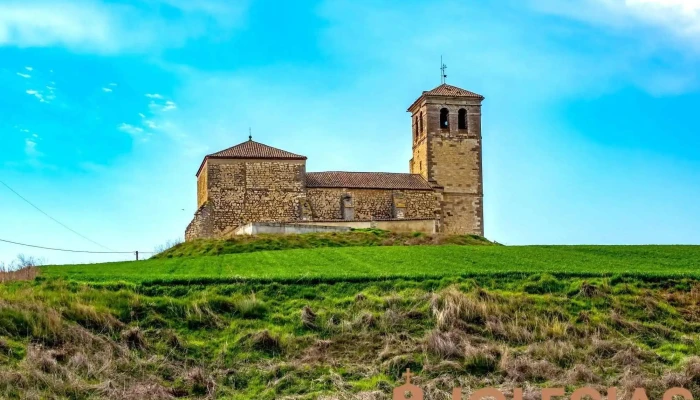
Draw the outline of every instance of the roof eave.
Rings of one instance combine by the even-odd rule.
[[[423,92],[423,94],[408,107],[407,112],[413,112],[414,108],[424,99],[429,97],[440,98],[456,98],[475,99],[481,101],[485,100],[485,97],[483,95],[471,96],[456,95],[452,96],[453,95],[448,95],[428,94],[428,92]]]
[[[255,160],[275,160],[280,161],[284,160],[297,161],[303,161],[307,160],[307,156],[291,157],[251,157],[229,156],[220,156],[208,155],[204,157],[196,175],[198,178],[207,160],[212,159],[223,159],[242,160],[246,159]]]

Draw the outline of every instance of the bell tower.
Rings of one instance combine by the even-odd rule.
[[[434,186],[438,191],[442,190],[441,210],[441,232],[453,234],[471,234],[484,235],[483,206],[482,140],[481,131],[481,106],[484,96],[444,83],[434,89],[423,93],[408,109],[412,118],[413,157],[409,164],[411,173],[420,174]]]

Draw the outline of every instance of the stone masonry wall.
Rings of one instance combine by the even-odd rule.
[[[206,165],[208,204],[211,208],[212,217],[197,223],[197,216],[192,224],[207,225],[197,230],[193,228],[191,238],[197,232],[208,232],[215,236],[223,232],[251,222],[281,222],[294,221],[299,218],[299,200],[304,197],[305,187],[305,163],[301,161],[267,160],[226,160],[208,159]]]
[[[431,191],[419,190],[400,190],[362,189],[320,188],[307,188],[307,196],[312,208],[314,220],[342,220],[341,206],[341,198],[348,193],[352,197],[354,205],[354,220],[387,219],[394,218],[392,195],[396,191],[404,196],[406,206],[404,218],[435,218],[435,212],[440,206],[435,193]]]
[[[422,112],[426,117],[427,145],[426,163],[428,167],[426,179],[444,187],[441,203],[442,213],[441,232],[457,234],[484,234],[483,219],[483,187],[481,133],[481,102],[477,99],[435,97],[426,99],[413,110],[414,115]],[[449,110],[449,128],[443,130],[440,125],[440,112],[443,107]],[[467,110],[467,129],[459,129],[458,115],[461,108]],[[424,157],[422,148],[414,145],[413,159]],[[413,171],[417,168],[413,161]]]
[[[196,212],[193,219],[186,229],[185,234],[185,240],[188,241],[199,238],[208,238],[213,236],[213,229],[214,225],[213,216],[213,209],[211,203],[207,202],[202,205]]]
[[[451,234],[477,234],[483,236],[484,231],[482,214],[483,206],[483,199],[481,196],[466,194],[461,194],[443,193],[443,202],[442,200],[443,214],[441,232]]]
[[[207,184],[208,168],[203,168],[198,177],[197,182],[197,206],[200,207],[206,202],[208,198],[207,188],[208,182]]]
[[[428,181],[428,160],[427,155],[428,153],[427,138],[422,135],[421,139],[413,144],[413,157],[411,161],[409,171],[413,174],[419,174],[423,176]]]

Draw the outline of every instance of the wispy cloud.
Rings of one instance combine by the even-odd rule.
[[[144,52],[152,49],[179,46],[187,39],[205,34],[207,30],[202,29],[203,24],[215,24],[209,29],[230,29],[241,21],[247,6],[247,1],[233,2],[220,0],[205,1],[206,7],[193,5],[188,1],[166,0],[154,0],[138,5],[119,4],[92,0],[43,0],[33,1],[7,0],[0,3],[0,45],[23,47],[65,46],[74,50],[103,53]],[[163,16],[162,9],[163,4],[176,11],[167,18]]]
[[[31,75],[18,72],[17,71],[17,75],[23,78],[28,79],[26,78],[31,78]]]
[[[39,101],[43,103],[47,102],[44,97],[42,93],[36,90],[30,89],[28,90],[26,90],[26,94],[36,97]]]
[[[43,155],[37,148],[36,135],[35,135],[31,138],[26,138],[25,141],[25,155],[30,158],[37,158]]]
[[[33,71],[33,67],[28,66],[24,68],[27,70],[28,71]]]
[[[145,126],[152,130],[159,129],[159,125],[153,120],[149,120],[151,119],[147,120],[144,120],[143,122]]]
[[[113,92],[113,89],[105,87],[103,87],[102,90],[103,91],[107,93]]]
[[[177,105],[172,101],[166,101],[165,106],[160,110],[165,111],[169,111],[173,110],[177,108]]]
[[[128,134],[135,137],[138,137],[144,133],[144,129],[140,127],[131,124],[125,123],[123,123],[118,126],[119,130]]]
[[[538,9],[595,24],[608,26],[619,29],[632,29],[640,27],[652,27],[660,29],[672,34],[677,39],[684,39],[686,43],[693,45],[696,49],[700,49],[700,1],[696,0],[574,0],[566,3],[555,0],[531,0]]]
[[[155,99],[163,99],[165,98],[161,95],[156,93],[152,94],[148,94],[148,93],[144,95],[148,98]]]

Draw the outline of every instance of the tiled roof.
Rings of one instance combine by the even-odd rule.
[[[289,152],[250,140],[229,148],[206,156],[202,162],[197,173],[198,177],[207,159],[213,158],[218,159],[268,159],[291,160],[306,160],[307,157]]]
[[[448,96],[461,97],[479,98],[481,99],[485,98],[482,95],[447,84],[443,84],[431,90],[422,93],[425,95]]]
[[[399,190],[403,189],[418,190],[432,190],[431,186],[421,175],[404,173],[362,172],[350,172],[330,171],[328,172],[311,172],[306,174],[306,186],[310,188],[353,188],[376,189],[394,189]]]
[[[434,96],[457,97],[462,97],[475,99],[484,100],[484,96],[478,94],[473,92],[450,85],[446,84],[443,84],[429,91],[423,91],[422,95],[408,108],[408,111],[411,111],[415,105],[419,103],[425,96]]]
[[[299,155],[250,140],[224,150],[209,155],[206,157],[215,158],[242,158],[265,159],[269,158],[274,159],[288,159],[305,160],[306,156]]]

